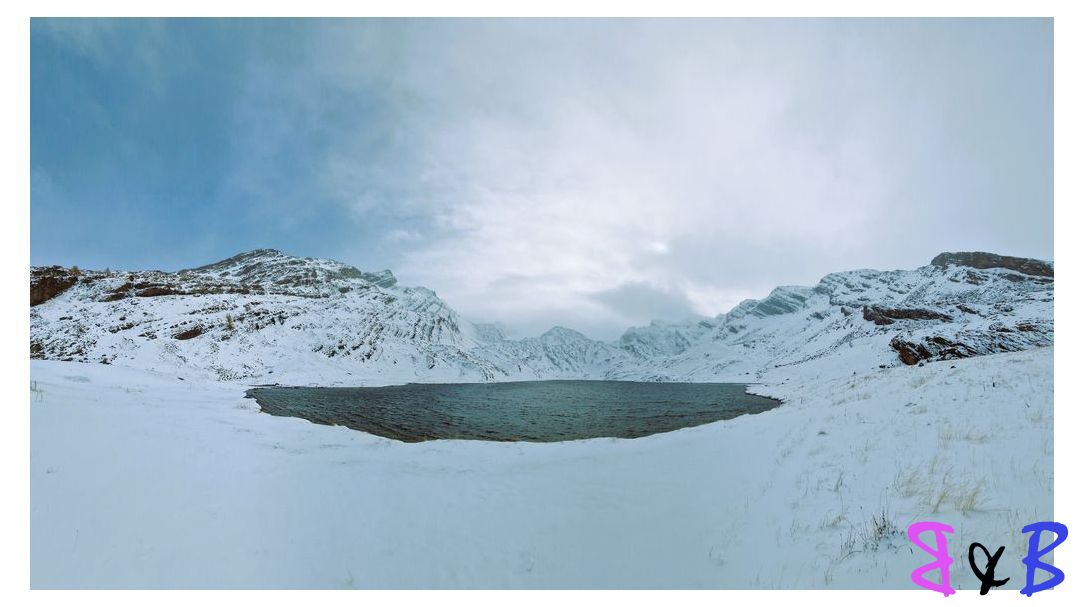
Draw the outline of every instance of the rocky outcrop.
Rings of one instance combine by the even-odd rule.
[[[982,252],[946,252],[938,255],[931,262],[932,266],[943,268],[952,265],[982,269],[1002,268],[1033,276],[1054,277],[1053,265],[1048,262],[1034,259],[1006,256]]]
[[[80,275],[78,270],[61,268],[61,266],[31,268],[30,287],[30,306],[37,306],[61,294],[76,284]]]
[[[384,288],[389,288],[394,286],[397,284],[397,280],[391,270],[386,269],[378,272],[368,272],[361,274],[361,278],[376,286]]]
[[[933,359],[942,360],[965,358],[980,354],[967,344],[951,340],[942,336],[934,335],[924,337],[915,341],[910,341],[899,336],[893,338],[890,343],[890,347],[897,352],[900,359],[905,365],[914,365],[920,362]]]
[[[926,360],[947,360],[1022,350],[1037,347],[1053,345],[1053,327],[1049,324],[1020,323],[1011,328],[997,322],[984,330],[971,329],[943,334],[931,334],[920,336],[896,335],[890,342],[890,346],[905,365],[913,365]]]
[[[925,309],[913,308],[889,308],[877,306],[863,306],[863,318],[868,321],[872,321],[875,325],[890,325],[896,320],[942,321],[947,322],[953,320],[949,315]]]
[[[202,335],[204,331],[203,327],[196,326],[177,333],[173,337],[178,340],[189,340]]]

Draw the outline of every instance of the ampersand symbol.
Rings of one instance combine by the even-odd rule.
[[[1006,546],[1000,546],[992,556],[984,546],[978,542],[974,542],[970,546],[968,557],[970,566],[973,572],[981,582],[980,595],[985,595],[993,587],[998,587],[1007,583],[1010,579],[995,580],[994,575],[997,564]],[[987,560],[986,571],[981,573],[975,562],[974,551],[978,548],[983,551]]]

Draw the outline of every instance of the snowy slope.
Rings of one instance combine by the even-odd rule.
[[[369,384],[411,381],[492,381],[545,378],[613,378],[655,380],[770,380],[787,375],[790,367],[801,364],[845,373],[936,359],[957,358],[1050,345],[1053,339],[1053,269],[1050,263],[985,254],[942,254],[924,268],[894,271],[859,270],[828,275],[813,287],[778,287],[763,300],[750,300],[713,319],[686,323],[657,322],[630,330],[613,344],[592,340],[573,330],[557,327],[536,338],[509,341],[495,326],[467,323],[430,289],[400,286],[390,271],[366,272],[334,261],[290,256],[263,248],[199,268],[177,272],[82,272],[78,276],[60,268],[32,268],[31,356],[35,358],[110,363],[216,379],[289,384]]]
[[[443,441],[408,444],[296,419],[262,415],[236,382],[198,382],[119,366],[50,361],[31,361],[31,583],[33,587],[584,588],[910,588],[909,573],[929,559],[911,547],[902,531],[915,520],[939,520],[957,528],[950,541],[953,585],[976,588],[965,553],[971,540],[1008,546],[998,568],[1016,590],[1023,582],[1024,524],[1052,518],[1053,383],[1051,347],[870,372],[829,380],[812,367],[796,366],[788,382],[756,388],[786,401],[773,411],[633,440],[603,439],[558,443]]]
[[[738,379],[749,376],[770,380],[786,377],[797,364],[845,373],[885,366],[913,364],[929,359],[952,359],[1050,345],[1053,341],[1053,269],[1045,263],[1041,272],[1015,258],[1002,258],[1003,264],[1037,273],[1028,274],[1006,267],[980,269],[955,263],[933,264],[909,271],[860,270],[830,274],[813,287],[779,287],[763,300],[747,300],[726,314],[694,325],[629,330],[621,343],[636,343],[642,354],[639,359],[608,372],[609,378]],[[689,346],[679,349],[673,344],[689,341]]]
[[[953,524],[954,586],[975,588],[965,552],[973,539],[1007,546],[1002,563],[1019,563],[1025,548],[1021,526],[1053,517],[1052,264],[983,254],[944,254],[916,270],[831,273],[813,287],[783,287],[715,318],[693,323],[654,322],[607,344],[562,327],[530,339],[508,340],[498,326],[468,324],[430,290],[400,286],[389,271],[366,273],[341,264],[261,250],[183,272],[71,272],[56,267],[32,270],[31,351],[31,361],[31,582],[34,587],[145,587],[886,588],[910,588],[909,573],[928,559],[910,549],[902,530],[918,519]],[[332,384],[499,380],[555,377],[761,381],[750,390],[784,401],[772,411],[632,440],[608,439],[554,443],[443,441],[409,444],[294,419],[261,415],[255,402],[241,397],[251,383]],[[1022,572],[1007,565],[1012,587],[1020,587]]]
[[[482,380],[493,373],[486,363],[467,354],[477,342],[462,331],[460,317],[429,289],[399,286],[390,272],[367,274],[338,262],[289,256],[268,249],[242,254],[215,264],[178,272],[83,272],[73,286],[31,310],[32,357],[123,364],[146,369],[170,369],[200,377],[305,383],[327,377],[349,382],[378,376],[392,382],[414,379],[423,374],[432,378]]]

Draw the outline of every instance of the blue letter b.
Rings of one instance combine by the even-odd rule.
[[[1026,583],[1020,593],[1030,596],[1034,593],[1053,588],[1065,580],[1065,575],[1061,570],[1040,560],[1045,555],[1049,553],[1066,540],[1068,532],[1066,525],[1055,522],[1039,522],[1024,526],[1021,533],[1032,533],[1028,541],[1029,545],[1027,556],[1021,561],[1026,567]],[[1042,531],[1049,531],[1056,535],[1055,539],[1041,550],[1039,546]],[[1052,577],[1038,584],[1034,584],[1036,569],[1050,573]]]

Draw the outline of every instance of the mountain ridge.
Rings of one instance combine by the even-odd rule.
[[[817,364],[830,373],[1039,347],[1053,343],[1053,263],[979,252],[938,254],[928,265],[912,270],[853,270],[828,274],[813,286],[777,286],[765,298],[746,300],[717,317],[683,322],[654,321],[644,327],[631,327],[616,340],[604,343],[559,325],[538,336],[510,341],[496,325],[468,323],[429,288],[400,286],[392,271],[366,272],[334,260],[289,256],[275,249],[255,249],[207,265],[176,271],[82,271],[54,266],[31,268],[31,357],[110,363],[207,375],[215,379],[271,383],[398,383],[404,381],[492,381],[555,378],[724,381],[774,378],[795,364]]]

